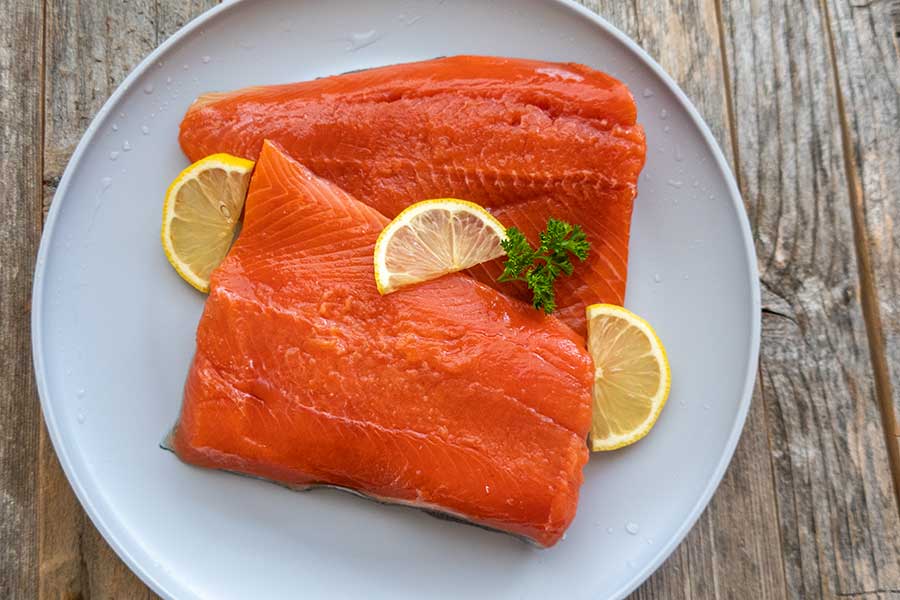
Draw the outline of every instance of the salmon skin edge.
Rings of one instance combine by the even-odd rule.
[[[532,538],[506,530],[489,526],[469,519],[459,514],[436,507],[423,506],[413,503],[366,494],[356,489],[330,484],[311,484],[300,486],[292,485],[252,474],[228,469],[201,467],[182,460],[170,443],[177,423],[159,444],[159,448],[176,456],[181,463],[189,467],[206,471],[216,471],[249,479],[265,482],[295,492],[308,492],[317,489],[332,489],[386,506],[393,506],[419,510],[436,519],[472,526],[490,532],[501,533],[527,543],[531,546],[541,550],[547,550],[547,546],[542,545]]]

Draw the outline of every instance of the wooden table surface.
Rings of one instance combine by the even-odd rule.
[[[706,598],[900,598],[900,432],[897,425],[900,387],[900,0],[583,0],[589,6],[628,34],[661,63],[698,107],[733,166],[754,231],[762,289],[762,349],[754,400],[737,452],[715,497],[686,540],[634,596],[653,599]],[[43,424],[32,373],[29,318],[32,272],[43,221],[68,157],[97,110],[135,64],[191,18],[217,3],[213,0],[0,0],[0,187],[5,215],[0,225],[0,598],[137,598],[153,596],[110,550],[79,506],[60,469]]]

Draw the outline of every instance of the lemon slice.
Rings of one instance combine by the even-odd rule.
[[[209,292],[209,274],[219,265],[231,246],[244,203],[254,162],[227,154],[215,154],[195,162],[180,173],[168,188],[164,202],[161,240],[166,257],[183,279],[202,292]]]
[[[587,307],[588,348],[594,362],[595,374],[593,389],[593,417],[589,443],[593,451],[613,450],[631,444],[645,436],[653,426],[666,402],[670,387],[670,369],[663,345],[650,325],[643,319],[622,307],[608,304],[595,304]]]
[[[505,227],[481,206],[471,202],[455,199],[436,199],[419,202],[408,207],[386,226],[377,239],[374,254],[374,265],[376,284],[381,294],[387,294],[405,286],[433,279],[449,273],[460,271],[486,261],[502,256],[504,252],[500,244],[505,237]]]

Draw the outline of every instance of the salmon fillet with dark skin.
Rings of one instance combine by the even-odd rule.
[[[186,383],[182,411],[169,443],[180,459],[195,465],[249,474],[292,486],[335,485],[383,500],[446,513],[484,526],[524,536],[546,547],[556,543],[574,518],[588,452],[585,443],[591,419],[592,363],[581,338],[563,323],[460,273],[379,296],[373,277],[373,247],[388,219],[266,143],[251,181],[242,232],[223,263],[212,273],[210,294],[197,332],[197,349]]]
[[[626,284],[629,230],[638,177],[645,160],[644,131],[636,121],[636,105],[627,87],[612,77],[582,65],[480,56],[460,56],[385,67],[293,84],[260,87],[203,96],[190,107],[181,125],[180,144],[192,162],[219,151],[255,159],[265,138],[276,141],[314,173],[333,182],[391,219],[409,204],[428,198],[457,197],[485,205],[507,226],[518,226],[534,243],[550,216],[583,226],[592,247],[588,261],[576,265],[574,275],[557,280],[558,316],[581,334],[585,333],[584,306],[598,302],[623,304]],[[470,271],[476,278],[505,292],[529,301],[531,293],[520,284],[497,283],[503,261],[493,261]]]

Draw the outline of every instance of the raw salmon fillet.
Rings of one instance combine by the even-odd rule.
[[[276,141],[314,173],[333,182],[391,219],[409,204],[428,198],[459,197],[487,206],[506,226],[517,225],[534,243],[550,215],[583,226],[592,245],[589,261],[578,265],[574,275],[557,281],[558,316],[584,336],[586,303],[624,303],[630,224],[638,177],[645,160],[645,134],[636,121],[636,105],[627,87],[612,77],[582,65],[479,56],[460,56],[386,67],[294,84],[252,88],[203,96],[190,107],[181,125],[180,144],[192,162],[218,151],[255,159],[265,138]],[[477,279],[528,300],[528,289],[494,281],[502,270],[500,260],[472,270]]]
[[[221,266],[212,274],[211,289],[197,333],[197,349],[186,383],[182,412],[168,443],[181,459],[191,464],[248,474],[299,487],[322,484],[348,488],[380,500],[416,506],[522,536],[548,547],[558,541],[575,515],[583,467],[588,457],[585,440],[590,425],[592,364],[580,337],[564,324],[461,273],[380,296],[373,277],[373,244],[388,219],[265,143],[251,182],[242,233]]]

